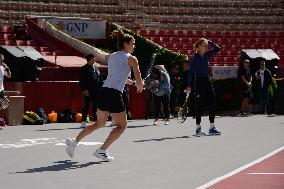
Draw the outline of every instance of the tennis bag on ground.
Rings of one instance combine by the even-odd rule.
[[[48,121],[52,123],[56,123],[57,121],[58,114],[54,111],[52,111],[52,112],[48,114]]]
[[[23,124],[26,125],[42,125],[44,124],[44,120],[41,118],[34,112],[30,111],[26,111],[23,116]]]
[[[46,114],[46,113],[43,108],[39,107],[41,108],[39,108],[36,110],[36,114],[41,118],[43,119],[44,123],[47,123],[48,122],[48,118]]]
[[[3,118],[5,117],[0,116],[0,127],[7,126],[6,123],[5,119]]]

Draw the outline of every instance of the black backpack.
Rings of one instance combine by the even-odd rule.
[[[77,114],[76,112],[72,110],[67,109],[58,113],[58,123],[68,123],[77,121],[75,119],[75,115]]]

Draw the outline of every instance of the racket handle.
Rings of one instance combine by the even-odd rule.
[[[186,92],[186,99],[188,99],[190,93],[188,92]]]

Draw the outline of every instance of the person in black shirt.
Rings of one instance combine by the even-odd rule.
[[[176,113],[175,109],[178,104],[178,97],[180,85],[181,83],[181,79],[179,71],[179,66],[177,65],[171,69],[170,75],[170,79],[172,87],[172,89],[170,97],[170,118],[174,116]]]
[[[240,115],[245,116],[248,114],[248,105],[250,100],[252,96],[252,90],[251,92],[252,84],[252,76],[250,70],[250,63],[248,59],[245,59],[241,65],[239,66],[238,75],[239,80],[240,84],[240,87],[242,98],[240,113]]]
[[[179,107],[182,107],[186,97],[186,93],[182,92],[185,91],[187,87],[188,77],[189,68],[189,64],[188,60],[187,60],[183,62],[183,70],[181,74],[181,82],[182,80],[181,87],[181,91],[182,91],[179,96]],[[189,108],[190,107],[193,118],[195,118],[195,102],[194,93],[190,93],[188,104]],[[193,81],[192,88],[194,88],[194,83]]]
[[[79,83],[83,94],[84,100],[82,111],[82,119],[81,126],[82,128],[86,127],[86,120],[90,103],[92,102],[93,110],[93,117],[96,122],[97,99],[98,93],[98,92],[100,85],[100,73],[98,69],[94,64],[95,63],[95,59],[94,55],[90,54],[86,55],[87,64],[81,67],[80,72],[80,78]]]

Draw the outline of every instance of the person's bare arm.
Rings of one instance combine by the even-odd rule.
[[[127,78],[126,84],[129,85],[135,85],[136,82],[134,80],[128,79]]]
[[[136,57],[134,56],[129,56],[128,63],[131,67],[133,71],[135,79],[136,79],[136,82],[137,92],[141,92],[143,90],[144,86],[144,81],[142,80],[140,71],[138,61]]]
[[[251,83],[252,82],[247,82],[246,78],[244,78],[246,77],[242,75],[241,78],[244,83],[249,87],[250,87]]]
[[[4,68],[5,73],[4,73],[7,78],[11,78],[12,76],[11,72],[8,66],[4,63],[2,63],[2,65]]]

